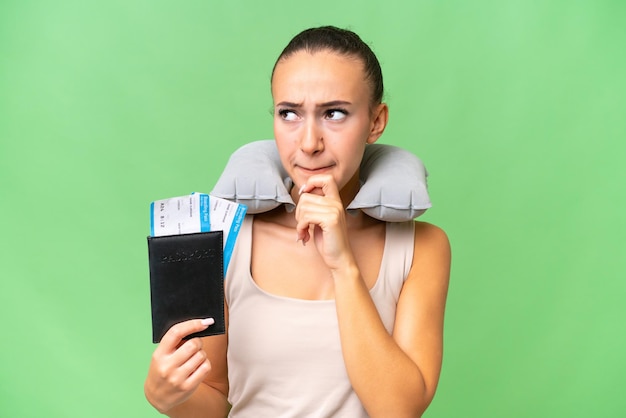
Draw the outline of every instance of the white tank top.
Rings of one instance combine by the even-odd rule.
[[[253,216],[247,216],[242,226],[231,260],[225,282],[226,299],[229,311],[228,352],[229,401],[233,407],[229,416],[235,418],[326,417],[368,417],[350,384],[342,355],[334,300],[305,300],[273,295],[256,286],[250,272]],[[384,250],[379,275],[370,293],[387,331],[391,334],[394,324],[397,301],[403,284],[411,267],[414,247],[414,221],[387,224]]]

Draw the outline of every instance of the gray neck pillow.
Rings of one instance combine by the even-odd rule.
[[[364,155],[360,168],[361,187],[354,199],[347,207],[348,213],[360,210],[372,217],[383,221],[398,222],[411,220],[423,214],[431,205],[427,189],[427,172],[421,160],[408,151],[394,146],[383,144],[371,144],[366,146]],[[253,214],[266,212],[284,204],[289,212],[296,207],[289,192],[293,184],[282,166],[274,140],[261,140],[244,145],[232,154],[224,170],[210,194],[214,196],[244,204],[248,207],[247,213]]]

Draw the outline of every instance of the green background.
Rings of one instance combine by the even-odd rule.
[[[277,55],[291,37],[305,27],[329,24],[352,28],[374,47],[383,66],[391,118],[382,142],[403,146],[420,155],[430,172],[429,185],[434,207],[421,218],[445,228],[453,246],[453,267],[446,320],[444,365],[439,390],[426,417],[617,417],[625,415],[624,378],[626,374],[626,273],[624,160],[626,156],[626,9],[624,1],[324,1],[292,3],[281,1],[48,1],[4,0],[0,2],[0,390],[0,417],[158,417],[143,398],[143,382],[152,351],[147,261],[148,205],[152,200],[211,190],[230,153],[245,142],[272,137],[270,70]]]

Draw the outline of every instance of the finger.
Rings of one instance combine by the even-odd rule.
[[[322,222],[329,217],[336,217],[343,213],[344,209],[341,201],[337,201],[324,196],[319,196],[311,194],[305,194],[300,199],[296,208],[295,216],[297,221],[300,222],[317,223]]]
[[[215,322],[213,318],[206,318],[204,319],[195,319],[182,322],[174,325],[166,332],[157,348],[158,351],[169,353],[173,353],[184,339],[186,337],[191,334],[204,330]]]
[[[302,185],[302,186],[299,190],[299,195],[302,196],[302,194],[314,194],[318,195],[323,196],[323,192],[322,189],[315,186],[307,183]]]
[[[185,342],[172,354],[167,355],[163,357],[159,367],[159,375],[172,386],[180,388],[186,380],[202,362],[206,358],[206,354],[202,349],[202,343],[200,338],[195,338]]]
[[[301,241],[303,246],[310,239],[309,230],[309,226],[308,222],[302,222],[301,216],[303,200],[306,197],[300,196],[304,193],[309,193],[312,189],[306,186],[308,185],[304,183],[299,190],[300,199],[296,208],[295,216],[297,221],[296,230],[297,235],[296,238],[296,242]]]
[[[304,244],[312,238],[312,226],[330,225],[335,224],[332,220],[337,218],[343,211],[343,206],[340,201],[336,201],[325,196],[319,196],[312,194],[306,194],[301,197],[296,208],[296,227],[297,235],[296,240],[300,241]]]
[[[296,226],[297,235],[296,242],[297,242],[301,241],[304,246],[310,239],[310,237],[309,224],[305,222],[299,222]]]
[[[339,199],[339,191],[336,183],[331,175],[321,174],[312,176],[307,180],[306,184],[303,185],[300,190],[300,194],[305,193],[309,193],[314,190],[317,189],[321,190],[323,196]]]
[[[193,389],[199,385],[204,379],[207,375],[211,369],[210,361],[205,357],[199,363],[191,372],[187,377],[184,382],[182,388],[185,390],[189,390]]]
[[[177,373],[180,373],[181,380],[187,379],[200,367],[206,362],[208,363],[206,352],[201,349],[194,352],[191,356],[187,358],[185,362],[180,365],[177,369]]]
[[[172,366],[177,368],[183,366],[191,358],[198,352],[202,350],[202,342],[200,338],[194,338],[187,340],[182,344],[181,344],[175,352],[170,355],[170,362]]]

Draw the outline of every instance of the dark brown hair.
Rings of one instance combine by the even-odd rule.
[[[303,50],[310,53],[313,53],[325,50],[331,51],[346,56],[354,57],[360,60],[363,64],[365,75],[372,88],[372,103],[377,104],[382,102],[384,90],[382,73],[379,61],[369,46],[355,33],[349,30],[339,28],[332,26],[324,26],[315,28],[306,29],[295,36],[282,51],[277,60],[272,71],[272,79],[277,64],[295,53]]]

